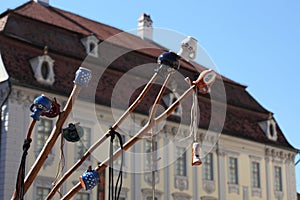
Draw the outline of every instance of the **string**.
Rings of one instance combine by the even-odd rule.
[[[198,120],[198,102],[197,98],[198,96],[197,92],[198,92],[196,89],[192,96],[192,100],[191,115],[191,123],[190,128],[191,134],[193,135],[193,139],[195,143],[197,140],[197,136]]]
[[[61,138],[60,151],[60,158],[57,172],[53,182],[52,185],[55,186],[57,181],[58,181],[59,176],[60,177],[65,166],[65,162],[64,149],[63,150],[64,146],[64,140],[65,142],[63,135],[64,134],[61,134]],[[59,193],[61,199],[62,196],[62,193],[60,191],[56,191]]]
[[[110,128],[110,135],[111,137],[110,144],[109,167],[109,199],[113,200],[115,196],[115,200],[118,200],[120,195],[121,190],[123,181],[122,171],[123,159],[123,152],[122,150],[121,157],[121,163],[118,177],[116,183],[115,188],[114,186],[114,182],[113,177],[114,179],[113,170],[113,141],[115,138],[115,136],[117,136],[119,141],[120,147],[123,151],[123,141],[121,135],[112,128]],[[116,191],[115,189],[116,187]]]
[[[21,200],[23,200],[24,196],[24,187],[25,169],[26,159],[28,152],[29,147],[30,149],[31,138],[24,140],[23,148],[23,152],[21,161],[18,172],[18,176],[16,186],[16,191],[17,197]]]

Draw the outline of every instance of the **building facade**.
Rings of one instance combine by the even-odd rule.
[[[18,167],[20,163],[23,142],[31,121],[29,108],[36,97],[42,94],[56,99],[63,109],[72,88],[76,70],[81,66],[91,69],[92,79],[88,88],[83,88],[65,125],[79,122],[85,133],[79,142],[73,143],[58,139],[37,177],[25,195],[25,199],[45,199],[55,182],[63,174],[112,126],[139,94],[154,72],[157,57],[167,49],[151,41],[152,21],[149,15],[142,14],[139,20],[139,36],[126,33],[118,29],[51,6],[47,1],[40,2],[30,1],[15,9],[6,11],[0,15],[0,72],[8,75],[10,83],[1,87],[1,92],[9,95],[1,107],[0,199],[11,199],[15,185]],[[156,125],[152,131],[158,134],[154,144],[149,136],[141,138],[134,146],[124,153],[123,166],[123,181],[119,200],[150,200],[153,194],[152,183],[155,182],[155,199],[160,200],[235,200],[290,200],[297,199],[294,161],[297,150],[289,144],[273,116],[271,112],[264,108],[246,91],[246,87],[220,75],[217,82],[223,82],[226,95],[226,101],[216,94],[215,102],[217,114],[225,108],[226,116],[220,133],[216,128],[222,120],[217,117],[215,124],[211,125],[212,96],[198,94],[200,114],[197,135],[201,140],[202,166],[191,166],[190,111],[191,99],[181,106],[161,125]],[[139,105],[118,130],[125,142],[131,139],[147,122],[150,109],[164,79],[163,75],[157,79],[157,85],[153,86]],[[56,123],[57,118],[41,117],[33,130],[31,146],[28,153],[26,169],[27,173],[40,153]],[[95,167],[109,157],[109,139],[106,140],[63,185],[53,199],[58,199],[78,183],[80,175],[90,166]],[[108,183],[109,173],[107,168],[101,175],[101,183],[92,190],[86,191],[82,189],[74,198],[80,200],[108,199],[109,189]],[[160,104],[161,109],[166,109],[188,88],[183,79],[181,83],[171,84],[165,93]],[[198,72],[194,68],[194,64],[202,70],[206,68],[198,64],[181,61],[180,73],[193,80]],[[119,157],[114,163],[114,177],[116,181],[121,161]],[[142,73],[132,70],[136,66],[145,66]],[[114,151],[120,148],[116,140],[113,144]],[[213,86],[215,93],[220,94],[219,88]]]

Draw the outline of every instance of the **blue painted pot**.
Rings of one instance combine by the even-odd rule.
[[[84,172],[81,176],[80,179],[81,184],[83,188],[87,190],[91,190],[97,185],[100,183],[100,178],[98,172],[96,170],[92,169],[92,170]]]

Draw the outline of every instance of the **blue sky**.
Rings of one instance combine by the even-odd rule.
[[[172,1],[168,0],[161,1],[155,0],[150,1],[140,0],[122,0],[100,1],[95,0],[73,1],[50,0],[51,5],[121,29],[126,31],[136,29],[138,16],[144,12],[150,14],[155,28],[161,28],[173,30],[183,34],[195,37],[199,43],[208,53],[218,68],[219,72],[231,79],[244,85],[248,86],[247,90],[260,104],[273,113],[276,120],[288,140],[295,148],[300,149],[300,143],[298,129],[300,108],[298,104],[300,96],[300,87],[298,75],[300,68],[299,60],[300,56],[300,1],[296,0],[262,0],[246,0],[242,1],[232,0],[205,1],[201,0]],[[4,11],[8,8],[14,8],[26,2],[21,0],[1,1],[0,12]],[[300,172],[297,172],[297,191],[300,192]],[[296,167],[296,171],[300,171],[300,164]]]

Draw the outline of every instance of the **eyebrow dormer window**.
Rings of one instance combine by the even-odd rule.
[[[54,60],[48,55],[46,50],[44,53],[44,55],[33,58],[29,61],[31,65],[34,75],[34,76],[38,82],[48,85],[52,85],[55,81],[55,76],[53,68],[54,62]]]
[[[81,39],[81,41],[84,46],[86,50],[86,52],[87,54],[92,56],[94,57],[98,57],[98,52],[97,45],[99,41],[99,39],[93,34],[92,34],[89,36]]]
[[[265,134],[268,138],[269,139],[273,141],[276,141],[278,136],[277,137],[276,121],[275,123],[274,119],[268,119],[268,120],[261,122],[259,122],[259,125],[264,132]]]

